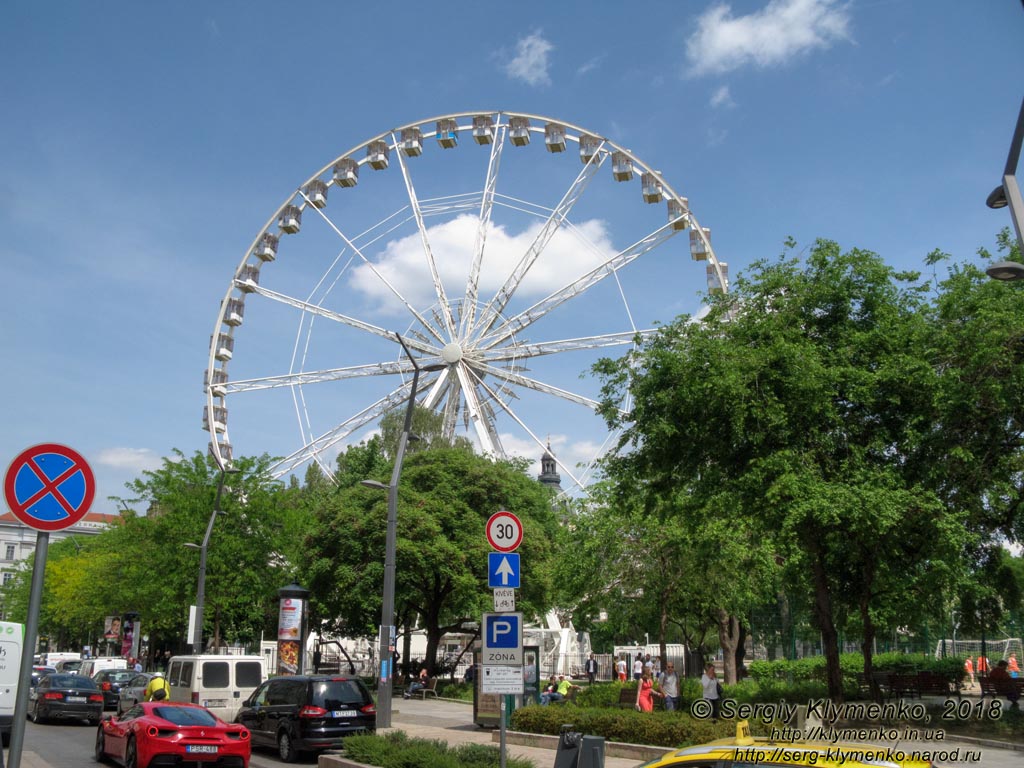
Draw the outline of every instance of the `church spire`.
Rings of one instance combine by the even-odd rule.
[[[542,484],[546,485],[560,492],[562,489],[560,483],[561,478],[557,470],[557,463],[551,449],[549,436],[547,444],[547,448],[541,458],[541,473],[538,477],[538,481]]]

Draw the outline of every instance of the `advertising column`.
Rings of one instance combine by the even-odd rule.
[[[277,652],[277,675],[292,675],[301,674],[303,670],[307,599],[310,591],[294,583],[279,590],[279,618]]]

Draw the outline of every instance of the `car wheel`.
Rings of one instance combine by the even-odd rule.
[[[280,758],[286,762],[296,762],[299,756],[298,752],[295,748],[289,733],[283,730],[278,737],[278,749]]]
[[[94,751],[94,759],[98,762],[105,762],[105,735],[102,727],[98,727]]]
[[[130,736],[125,747],[124,764],[125,768],[139,768],[138,760],[138,756],[135,738]]]

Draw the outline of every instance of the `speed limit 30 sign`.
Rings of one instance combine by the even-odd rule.
[[[488,542],[492,548],[500,552],[513,552],[520,546],[523,536],[523,529],[522,524],[518,517],[510,512],[504,510],[495,513],[488,520],[486,526],[486,534]]]

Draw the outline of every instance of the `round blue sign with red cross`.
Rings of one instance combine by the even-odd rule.
[[[35,446],[23,451],[11,464],[5,476],[4,490],[7,503],[14,515],[27,526],[42,531],[56,531],[70,527],[83,518],[90,508],[95,492],[95,480],[91,468],[79,453],[63,445],[49,443]]]

